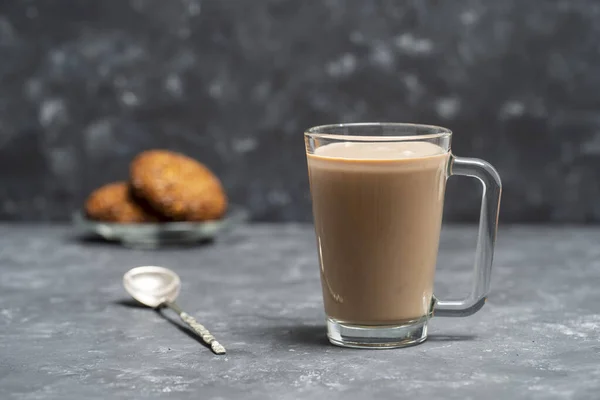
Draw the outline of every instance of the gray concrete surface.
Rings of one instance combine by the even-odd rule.
[[[600,392],[600,228],[505,227],[500,232],[490,300],[480,313],[465,319],[432,319],[430,340],[419,346],[399,350],[370,351],[336,348],[326,341],[316,256],[312,228],[307,225],[263,225],[242,227],[215,243],[194,248],[153,251],[131,250],[108,244],[76,241],[68,227],[0,225],[0,399],[125,399],[148,398],[203,399],[413,398],[476,399],[594,399]],[[176,269],[184,281],[180,305],[206,325],[229,350],[225,357],[214,356],[179,325],[173,314],[142,309],[129,301],[121,286],[121,276],[129,267],[155,263]],[[447,227],[443,233],[436,287],[438,297],[459,296],[467,289],[475,235],[473,227]]]

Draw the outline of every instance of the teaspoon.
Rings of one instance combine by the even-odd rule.
[[[226,350],[203,325],[199,323],[191,316],[182,310],[175,302],[181,287],[181,281],[178,275],[174,272],[166,268],[157,266],[141,266],[130,270],[123,276],[123,284],[127,292],[137,301],[149,307],[155,308],[168,307],[177,313],[183,322],[184,322],[209,346],[215,354],[225,354]]]

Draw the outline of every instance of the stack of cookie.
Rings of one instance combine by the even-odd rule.
[[[227,199],[220,181],[207,167],[193,159],[182,154],[163,150],[150,150],[140,154],[130,163],[130,178],[128,182],[117,182],[105,185],[92,193],[88,198],[85,205],[85,212],[90,219],[107,222],[132,223],[182,221],[203,221],[220,219],[227,209]]]

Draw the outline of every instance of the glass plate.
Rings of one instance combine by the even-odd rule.
[[[220,234],[238,224],[242,223],[248,219],[248,213],[240,206],[230,206],[228,211],[224,218],[220,220],[201,222],[175,222],[130,224],[101,222],[88,219],[81,210],[73,214],[73,222],[78,232],[82,235],[98,236],[106,240],[118,242],[128,247],[145,248],[155,248],[172,245],[184,245],[213,239]]]

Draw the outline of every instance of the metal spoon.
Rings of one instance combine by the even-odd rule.
[[[157,266],[141,266],[130,270],[123,276],[123,284],[126,290],[134,299],[147,306],[154,308],[167,307],[175,311],[184,322],[209,345],[215,354],[225,354],[226,350],[212,335],[203,325],[199,323],[191,316],[183,311],[175,302],[181,287],[181,281],[178,275],[172,271],[166,268]]]

